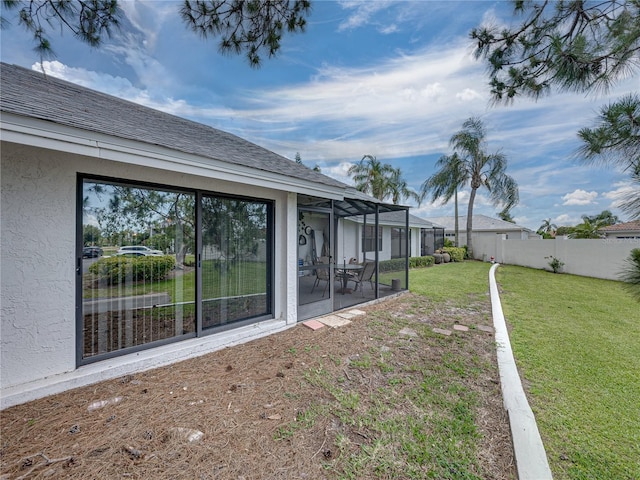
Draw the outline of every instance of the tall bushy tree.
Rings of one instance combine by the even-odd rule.
[[[70,30],[77,38],[91,46],[100,46],[104,34],[110,35],[114,26],[118,27],[122,13],[116,0],[88,0],[66,1],[44,0],[3,0],[2,4],[4,12],[0,20],[0,24],[4,29],[9,23],[8,19],[4,16],[7,11],[16,10],[19,24],[32,34],[36,45],[34,49],[41,57],[49,57],[55,55],[46,28],[51,27]]]
[[[607,88],[620,79],[629,76],[637,67],[640,54],[640,3],[636,0],[613,0],[594,2],[570,0],[546,0],[542,2],[522,0],[513,0],[514,16],[523,19],[514,25],[506,28],[489,25],[475,28],[469,34],[476,43],[475,57],[486,60],[490,79],[491,94],[496,102],[511,101],[517,96],[522,95],[536,99],[549,92],[554,87],[563,90],[581,92]]]
[[[281,40],[284,33],[304,32],[306,25],[306,18],[310,13],[312,3],[308,0],[185,0],[177,13],[188,27],[205,39],[213,37],[219,39],[218,48],[224,54],[245,54],[249,64],[253,67],[260,67],[263,54],[271,58],[280,50]],[[36,50],[41,58],[55,56],[48,33],[47,28],[71,31],[76,37],[92,46],[100,46],[104,34],[110,35],[113,28],[118,26],[122,13],[117,0],[2,0],[3,15],[0,19],[0,25],[3,29],[10,24],[5,12],[16,11],[18,23],[33,35]]]
[[[582,215],[583,220],[588,220],[593,223],[599,223],[603,227],[613,225],[619,222],[619,218],[615,215],[609,210],[603,210],[602,212],[596,215]]]
[[[640,95],[633,93],[624,96],[619,100],[601,108],[596,127],[580,129],[578,135],[582,143],[577,154],[588,163],[595,164],[611,164],[630,174],[631,178],[632,192],[621,201],[621,209],[632,218],[640,218]]]
[[[507,211],[519,202],[519,193],[517,182],[506,173],[507,159],[501,152],[487,153],[486,148],[486,130],[482,121],[476,117],[472,117],[463,122],[463,128],[452,136],[449,143],[455,151],[458,158],[454,160],[444,157],[442,163],[437,164],[440,169],[423,184],[423,193],[431,191],[433,199],[441,197],[449,200],[458,187],[469,185],[471,190],[467,212],[467,248],[470,256],[473,255],[472,235],[473,225],[473,209],[477,192],[482,186],[488,190],[491,201],[496,205],[501,205]]]
[[[305,31],[306,17],[310,12],[311,4],[310,0],[273,0],[269,1],[257,0],[185,0],[181,9],[180,14],[187,26],[204,38],[219,37],[219,50],[223,53],[239,54],[244,52],[250,65],[258,68],[261,63],[261,52],[266,52],[270,59],[279,51],[281,39],[284,32],[292,33]]]
[[[640,2],[636,0],[605,0],[594,2],[579,0],[536,1],[513,0],[514,16],[522,19],[510,27],[483,26],[473,29],[469,34],[476,44],[475,56],[485,60],[488,68],[492,98],[496,103],[513,101],[517,96],[527,96],[535,99],[556,89],[565,91],[588,92],[605,90],[620,80],[634,75],[640,65]],[[632,191],[623,200],[621,208],[633,217],[640,218],[640,168],[638,160],[640,156],[638,112],[640,108],[640,97],[635,93],[626,96],[602,109],[597,127],[582,129],[579,134],[582,144],[579,152],[588,163],[601,162],[620,166],[631,175]]]

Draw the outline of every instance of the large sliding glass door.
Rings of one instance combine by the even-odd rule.
[[[202,199],[202,247],[200,257],[200,263],[202,274],[202,328],[208,329],[267,314],[269,310],[269,255],[268,221],[269,213],[267,203],[234,198],[204,195]]]
[[[165,343],[267,318],[272,314],[273,202],[107,179],[78,177],[77,273],[78,277],[77,363],[82,364]]]
[[[314,208],[298,207],[298,320],[306,319],[333,311],[334,281],[333,228],[333,211],[329,208]]]
[[[194,255],[189,255],[195,244],[195,193],[97,180],[86,179],[81,183],[82,203],[80,214],[82,218],[81,238],[82,252],[77,261],[77,270],[81,277],[79,301],[81,313],[79,332],[81,340],[78,356],[81,362],[100,357],[112,356],[122,351],[183,336],[194,335],[196,330]]]

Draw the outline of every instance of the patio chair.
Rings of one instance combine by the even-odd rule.
[[[375,271],[375,262],[365,262],[362,270],[361,270],[354,276],[349,278],[348,281],[353,281],[356,285],[355,290],[360,289],[364,298],[363,283],[365,282],[369,282],[373,291],[373,283],[372,278]]]
[[[311,293],[313,293],[314,289],[319,285],[320,281],[324,281],[325,283],[323,292],[322,297],[324,297],[328,286],[330,282],[330,278],[329,269],[325,267],[326,268],[319,268],[315,270],[316,278],[314,284],[312,288]],[[318,257],[317,261],[313,263],[316,265],[329,265],[329,257]]]

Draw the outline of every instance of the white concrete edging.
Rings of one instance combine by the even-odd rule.
[[[490,268],[489,279],[492,311],[497,349],[497,358],[500,376],[504,406],[508,414],[509,418],[517,470],[519,480],[541,480],[552,479],[552,474],[548,462],[545,450],[539,433],[534,415],[528,403],[514,359],[495,278],[495,271],[500,264],[495,264]]]

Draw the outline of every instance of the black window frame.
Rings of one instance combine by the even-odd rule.
[[[164,184],[119,177],[114,177],[78,172],[76,176],[76,229],[75,233],[76,253],[75,264],[76,270],[75,303],[76,307],[75,330],[76,336],[75,347],[76,367],[90,364],[121,356],[130,354],[189,339],[211,335],[274,318],[275,252],[275,237],[276,227],[275,200],[241,195],[236,195],[208,190]],[[196,304],[196,324],[194,332],[99,354],[84,359],[84,350],[83,333],[84,323],[82,303],[83,299],[83,284],[82,280],[83,266],[82,260],[83,238],[83,198],[85,182],[94,182],[128,186],[134,188],[146,188],[194,195],[195,205],[195,222],[196,228],[195,237],[196,263],[201,252],[202,238],[202,197],[206,195],[246,201],[264,203],[267,209],[266,256],[266,313],[256,316],[242,319],[213,328],[202,329],[202,283],[200,265],[196,267],[196,291],[194,300]]]
[[[375,225],[366,224],[362,226],[362,250],[364,253],[377,251],[373,247],[375,244],[376,238]],[[383,251],[383,227],[378,225],[378,252]]]

